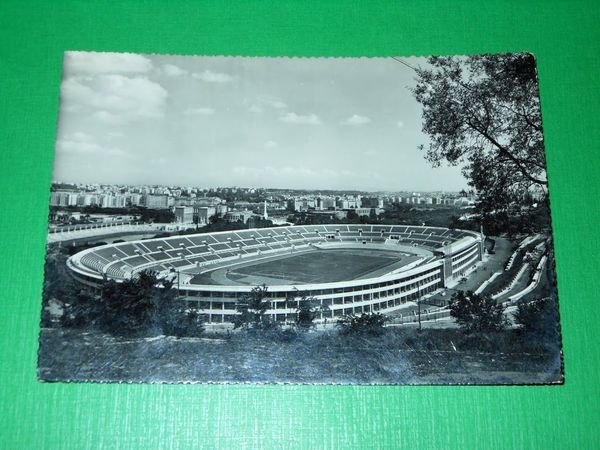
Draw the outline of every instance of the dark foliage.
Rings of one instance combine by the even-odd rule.
[[[385,316],[379,313],[366,313],[361,315],[353,315],[353,314],[341,317],[337,322],[338,327],[340,328],[340,333],[348,335],[354,334],[377,335],[381,335],[384,331],[384,326],[387,320]]]
[[[426,152],[426,157],[435,167],[445,161],[451,164],[467,163],[464,173],[472,187],[479,193],[478,210],[488,225],[496,225],[511,218],[518,219],[526,226],[537,213],[522,208],[534,204],[529,201],[530,193],[534,191],[544,197],[547,192],[546,168],[536,69],[534,57],[527,53],[516,54],[471,56],[466,58],[448,57],[429,57],[429,68],[417,70],[417,85],[413,91],[415,98],[423,107],[423,132],[428,135],[431,144],[426,148],[422,147]],[[515,205],[519,205],[519,214],[515,215]]]
[[[176,218],[174,212],[169,209],[154,209],[140,208],[139,212],[141,220],[145,222],[166,223],[170,223],[174,222]]]
[[[179,303],[173,303],[161,320],[163,334],[178,337],[200,337],[203,333],[205,329],[203,320],[200,314],[194,310],[185,310]]]
[[[175,214],[169,209],[151,209],[140,206],[134,206],[122,208],[112,207],[102,207],[98,205],[90,205],[86,206],[69,206],[61,207],[59,208],[69,211],[78,211],[85,215],[92,214],[107,214],[112,215],[135,216],[139,218],[137,219],[144,222],[165,223],[170,223],[175,221]],[[56,207],[51,207],[51,213],[55,212],[59,209]],[[85,220],[80,221],[85,223]]]
[[[62,301],[63,314],[61,317],[61,326],[68,328],[84,328],[95,329],[102,314],[102,307],[97,296],[88,288],[74,282],[67,285],[62,291],[60,297]]]
[[[120,283],[107,279],[97,291],[74,282],[68,282],[59,290],[53,292],[54,298],[59,301],[62,309],[61,323],[63,327],[94,329],[116,336],[134,337],[139,336],[153,336],[161,334],[180,337],[198,337],[205,329],[199,314],[193,310],[186,309],[185,305],[177,296],[176,290],[172,289],[172,282],[167,280],[158,280],[154,274],[146,270],[134,278]]]
[[[559,321],[558,314],[558,310],[556,302],[553,298],[548,297],[524,302],[519,304],[514,316],[515,321],[523,331],[529,333],[543,337],[553,338],[558,336],[558,325]]]
[[[157,317],[161,308],[161,300],[169,301],[172,294],[166,290],[160,293],[155,291],[156,278],[148,272],[142,272],[136,278],[119,283],[112,280],[106,280],[101,289],[99,302],[102,307],[102,313],[98,318],[99,326],[106,331],[114,335],[123,335],[146,334],[149,328],[157,327]],[[164,287],[169,289],[168,285]]]
[[[209,232],[230,231],[244,229],[249,229],[248,224],[241,221],[235,222],[230,222],[224,219],[224,217],[218,215],[214,215],[209,218],[209,223],[205,225],[202,229],[203,232]]]
[[[287,303],[288,308],[295,309],[296,311],[296,317],[295,324],[298,329],[303,330],[308,330],[314,326],[314,320],[318,317],[319,313],[329,309],[326,307],[321,307],[319,300],[313,297],[309,297],[305,292],[299,292],[298,295],[288,298]]]
[[[236,306],[237,314],[234,320],[234,328],[239,328],[257,330],[265,330],[272,329],[277,327],[277,322],[264,315],[269,308],[270,304],[267,295],[267,287],[264,285],[253,288],[250,293],[244,296]]]
[[[462,329],[468,333],[475,332],[485,332],[500,331],[506,328],[507,322],[504,316],[504,307],[500,304],[496,303],[491,297],[483,295],[478,295],[471,291],[458,291],[453,296],[449,305],[451,317],[455,318]]]

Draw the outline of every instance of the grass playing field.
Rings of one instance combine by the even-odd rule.
[[[334,282],[364,278],[385,273],[414,261],[417,257],[410,255],[401,255],[397,252],[368,249],[332,249],[330,250],[318,250],[264,260],[245,263],[228,268],[223,268],[207,273],[195,276],[192,280],[192,284],[232,284],[253,285],[266,284],[270,285],[279,284],[304,284]]]

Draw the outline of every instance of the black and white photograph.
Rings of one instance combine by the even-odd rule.
[[[536,61],[531,53],[422,57],[316,58],[193,56],[69,51],[64,56],[53,173],[49,194],[49,218],[41,312],[38,378],[42,381],[140,383],[240,383],[450,385],[563,384],[562,350],[548,184]]]

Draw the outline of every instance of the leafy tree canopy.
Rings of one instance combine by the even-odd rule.
[[[383,333],[385,324],[388,319],[380,313],[365,313],[367,314],[355,315],[353,314],[341,317],[337,322],[337,324],[342,334],[359,334],[380,335]]]
[[[507,322],[504,316],[504,307],[500,304],[496,303],[491,297],[479,295],[471,291],[458,291],[453,296],[449,304],[450,314],[466,332],[480,332],[501,331],[507,326]]]
[[[287,299],[287,307],[296,310],[296,327],[301,330],[307,330],[314,326],[314,321],[320,312],[328,310],[328,307],[322,307],[318,299],[310,296],[305,292],[298,292],[297,296],[292,296]]]
[[[158,286],[159,282],[154,274],[149,271],[143,271],[133,278],[119,283],[109,280],[102,284],[100,302],[102,309],[101,321],[104,328],[113,334],[131,335],[136,334],[146,334],[149,329],[159,326],[160,319],[165,316],[168,309],[176,298],[176,291],[172,289],[172,283],[167,280],[161,280],[162,288]]]
[[[203,320],[197,311],[187,309],[184,302],[177,298],[177,293],[171,280],[159,280],[151,271],[143,271],[133,278],[119,283],[108,279],[102,283],[99,295],[86,287],[71,283],[58,293],[65,311],[62,318],[63,325],[67,327],[84,327],[88,329],[97,329],[115,336],[145,336],[162,334],[180,337],[198,337],[204,330]]]
[[[426,153],[426,158],[436,167],[444,161],[452,165],[465,164],[463,172],[469,183],[479,194],[479,210],[485,216],[501,210],[508,210],[532,192],[538,192],[545,198],[547,191],[546,169],[535,59],[530,53],[460,57],[433,57],[428,59],[429,67],[417,69],[417,84],[413,91],[415,98],[423,107],[423,131],[430,139],[429,146],[420,146]]]
[[[558,323],[559,325],[558,311],[556,303],[551,297],[546,298],[537,299],[520,303],[514,315],[515,321],[520,327],[524,331],[544,336],[552,337],[558,334]]]
[[[253,290],[242,298],[236,306],[237,314],[234,319],[234,328],[255,329],[268,329],[276,327],[276,322],[270,319],[265,313],[269,309],[270,303],[267,294],[268,288],[264,285],[253,288]]]

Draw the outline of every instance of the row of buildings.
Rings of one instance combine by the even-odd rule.
[[[59,209],[73,207],[121,208],[140,207],[157,210],[170,209],[174,213],[176,222],[183,224],[193,224],[204,225],[210,222],[211,217],[218,216],[230,222],[247,222],[252,219],[267,219],[269,210],[272,219],[284,223],[290,214],[303,213],[334,216],[338,219],[346,218],[350,213],[362,216],[377,215],[395,204],[420,205],[451,205],[466,206],[474,204],[474,197],[457,194],[436,194],[409,193],[405,195],[373,194],[368,195],[344,193],[324,195],[320,193],[267,190],[261,190],[259,195],[247,195],[255,193],[247,189],[205,190],[184,188],[109,186],[93,186],[84,185],[66,189],[56,189],[51,192],[50,205]]]
[[[221,217],[228,222],[238,222],[247,223],[253,220],[267,220],[269,216],[267,210],[267,202],[265,201],[263,205],[263,210],[261,214],[251,210],[245,209],[229,209],[226,204],[221,204],[213,206],[201,206],[197,205],[191,206],[175,206],[173,210],[177,224],[192,224],[204,225],[208,224],[213,216],[217,216]]]
[[[137,206],[143,206],[154,209],[166,209],[174,205],[174,198],[164,194],[149,194],[129,193],[125,194],[80,192],[67,190],[60,190],[51,192],[50,206],[60,207],[79,206],[79,207],[92,206],[97,206],[103,208],[123,208]]]
[[[356,196],[351,195],[347,196],[328,197],[316,196],[291,197],[287,201],[287,210],[291,212],[298,212],[312,210],[331,210],[338,209],[342,210],[346,209],[375,208],[383,209],[384,205],[384,197],[365,197],[358,195]]]
[[[382,210],[394,204],[429,205],[450,205],[463,206],[472,205],[476,199],[472,196],[424,196],[417,194],[406,196],[367,196],[355,195],[330,197],[314,196],[300,196],[287,199],[287,210],[291,212],[300,212],[314,210],[318,211],[333,210],[354,210],[369,209]]]

